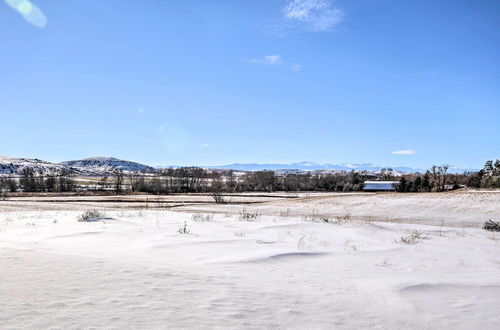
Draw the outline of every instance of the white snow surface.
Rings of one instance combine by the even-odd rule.
[[[76,221],[86,205],[64,206],[54,211],[41,209],[31,201],[22,209],[3,208],[7,202],[0,202],[0,328],[5,329],[352,329],[498,329],[500,304],[500,234],[470,227],[364,221],[352,219],[332,224],[299,216],[264,215],[253,221],[242,221],[237,214],[216,213],[209,222],[196,222],[191,211],[175,212],[162,209],[106,209],[105,220],[86,223]],[[400,238],[417,229],[425,239],[415,244],[401,244]],[[288,201],[266,203],[267,207],[285,208]],[[177,232],[185,221],[190,232],[184,235]]]

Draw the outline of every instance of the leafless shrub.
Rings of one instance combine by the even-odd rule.
[[[282,217],[289,217],[291,215],[291,211],[288,207],[286,210],[280,210],[279,212],[279,216]]]
[[[340,220],[337,218],[333,219],[329,217],[325,216],[321,218],[321,221],[325,223],[338,225],[344,223],[344,221]]]
[[[241,220],[250,221],[254,221],[258,219],[261,215],[258,211],[252,212],[249,211],[244,208],[239,212],[239,216]]]
[[[339,216],[336,217],[337,221],[342,222],[347,222],[352,220],[353,219],[352,215],[348,212],[346,214]]]
[[[298,250],[304,250],[306,244],[305,240],[306,236],[304,235],[302,235],[297,241],[297,246]]]
[[[302,216],[302,220],[304,221],[311,222],[318,222],[319,219],[322,215],[319,214],[316,209],[313,209],[312,213],[311,214]]]
[[[366,217],[363,221],[365,224],[372,224],[370,223],[374,222],[374,218],[371,216]]]
[[[7,199],[8,195],[8,194],[7,190],[3,190],[0,192],[0,196],[1,200],[5,201]]]
[[[411,232],[406,235],[404,235],[400,238],[398,242],[400,243],[407,244],[415,244],[423,240],[424,238],[421,232],[415,230]]]
[[[211,195],[214,200],[216,204],[228,204],[229,202],[229,200],[221,193],[223,192],[218,191],[214,191]]]
[[[497,221],[489,220],[485,222],[483,226],[483,229],[489,231],[500,232],[500,221]]]
[[[215,215],[213,214],[206,214],[200,213],[196,213],[191,216],[191,220],[197,222],[212,222],[214,219]]]
[[[319,222],[321,221],[321,217],[323,217],[324,216],[320,214],[315,210],[317,209],[314,209],[311,214],[302,216],[302,220],[304,221],[311,222]]]
[[[140,209],[136,211],[129,211],[123,212],[123,210],[120,214],[120,217],[126,217],[130,218],[143,217],[144,215],[143,211],[144,210]]]
[[[443,234],[444,220],[441,220],[441,223],[439,232],[439,236],[441,236],[442,238]]]
[[[179,228],[177,232],[180,234],[189,234],[190,232],[190,231],[187,225],[187,224],[186,220],[183,225],[179,225]]]
[[[330,224],[340,224],[345,222],[338,218],[340,217],[332,218],[326,215],[318,214],[315,210],[311,215],[307,215],[303,217],[303,220],[309,222],[327,223]]]
[[[81,222],[89,222],[101,220],[106,215],[100,211],[96,209],[92,210],[88,210],[78,217],[78,221]]]
[[[336,218],[335,219],[328,216],[320,216],[313,220],[313,221],[322,223],[335,224],[341,224],[344,222]]]
[[[243,232],[236,232],[234,233],[235,237],[239,237],[241,238],[246,236],[247,235]]]

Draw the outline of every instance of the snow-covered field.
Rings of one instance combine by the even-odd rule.
[[[36,199],[0,201],[0,329],[165,329],[169,328],[334,329],[498,329],[500,319],[500,235],[479,229],[484,219],[500,220],[500,193],[452,193],[446,194],[315,194],[281,199],[278,194],[268,196],[263,203],[240,205],[214,205],[201,196],[180,196],[175,198],[198,201],[170,209],[159,207],[126,208],[123,203],[40,201]],[[107,219],[93,222],[76,222],[83,210],[93,207],[104,210]],[[258,212],[262,215],[251,221],[242,220],[239,213],[244,209],[249,213]],[[422,237],[413,244],[402,243],[401,238],[416,232]],[[185,223],[190,233],[177,232]],[[192,216],[198,210],[203,216]]]

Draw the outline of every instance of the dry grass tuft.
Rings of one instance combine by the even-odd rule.
[[[411,244],[415,244],[423,240],[424,238],[421,232],[419,231],[414,230],[408,234],[401,237],[398,242],[401,243],[410,245]]]
[[[104,213],[96,209],[92,210],[88,210],[78,217],[78,221],[81,222],[89,222],[96,221],[100,220],[105,217]]]
[[[191,220],[195,222],[213,222],[215,217],[214,213],[210,214],[196,213],[191,216]]]
[[[290,208],[288,208],[284,210],[280,210],[279,212],[279,216],[282,217],[289,217],[291,216],[291,212]]]
[[[261,215],[258,211],[252,212],[249,211],[244,208],[239,212],[239,216],[241,220],[248,221],[256,221]]]
[[[189,227],[188,229],[187,223],[185,220],[183,225],[179,225],[179,228],[177,232],[180,234],[189,234],[190,232]]]

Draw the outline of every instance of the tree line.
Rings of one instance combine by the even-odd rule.
[[[449,173],[450,165],[434,166],[424,174],[417,173],[402,175],[396,187],[396,191],[401,192],[422,192],[455,190],[463,187],[476,188],[500,188],[500,159],[494,161],[490,160],[486,162],[482,170],[460,173]]]
[[[28,167],[21,169],[20,177],[16,179],[13,175],[5,176],[0,176],[0,190],[3,191],[14,192],[18,191],[29,192],[64,192],[75,191],[76,187],[75,182],[70,173],[63,170],[52,173],[44,173],[40,171],[36,172],[33,168]]]
[[[362,190],[364,181],[375,176],[362,172],[355,172],[327,174],[278,174],[273,171],[263,171],[247,172],[242,175],[237,176],[235,172],[230,170],[219,171],[209,170],[193,167],[185,167],[183,168],[162,170],[155,173],[154,177],[148,177],[138,174],[131,174],[130,179],[130,187],[133,192],[144,192],[156,194],[181,193],[198,193],[219,191],[226,192],[240,192],[253,191],[262,192],[285,191],[357,191]]]
[[[327,173],[321,172],[299,173],[278,173],[274,171],[236,172],[229,170],[210,170],[197,167],[187,167],[163,169],[150,173],[124,173],[121,169],[116,169],[108,176],[101,177],[94,185],[87,184],[83,186],[77,185],[74,177],[70,173],[63,171],[48,174],[28,168],[24,168],[18,177],[8,176],[0,176],[0,191],[7,192],[67,192],[83,190],[109,191],[117,194],[126,193],[145,193],[158,194],[181,193],[233,192],[314,191],[349,192],[363,190],[363,184],[365,180],[398,181],[395,191],[404,192],[419,192],[442,191],[464,187],[481,188],[500,188],[500,160],[486,162],[484,167],[480,171],[457,174],[449,172],[449,165],[434,166],[425,173],[415,173],[399,176],[391,169],[384,169],[376,173],[364,171],[358,171]]]

